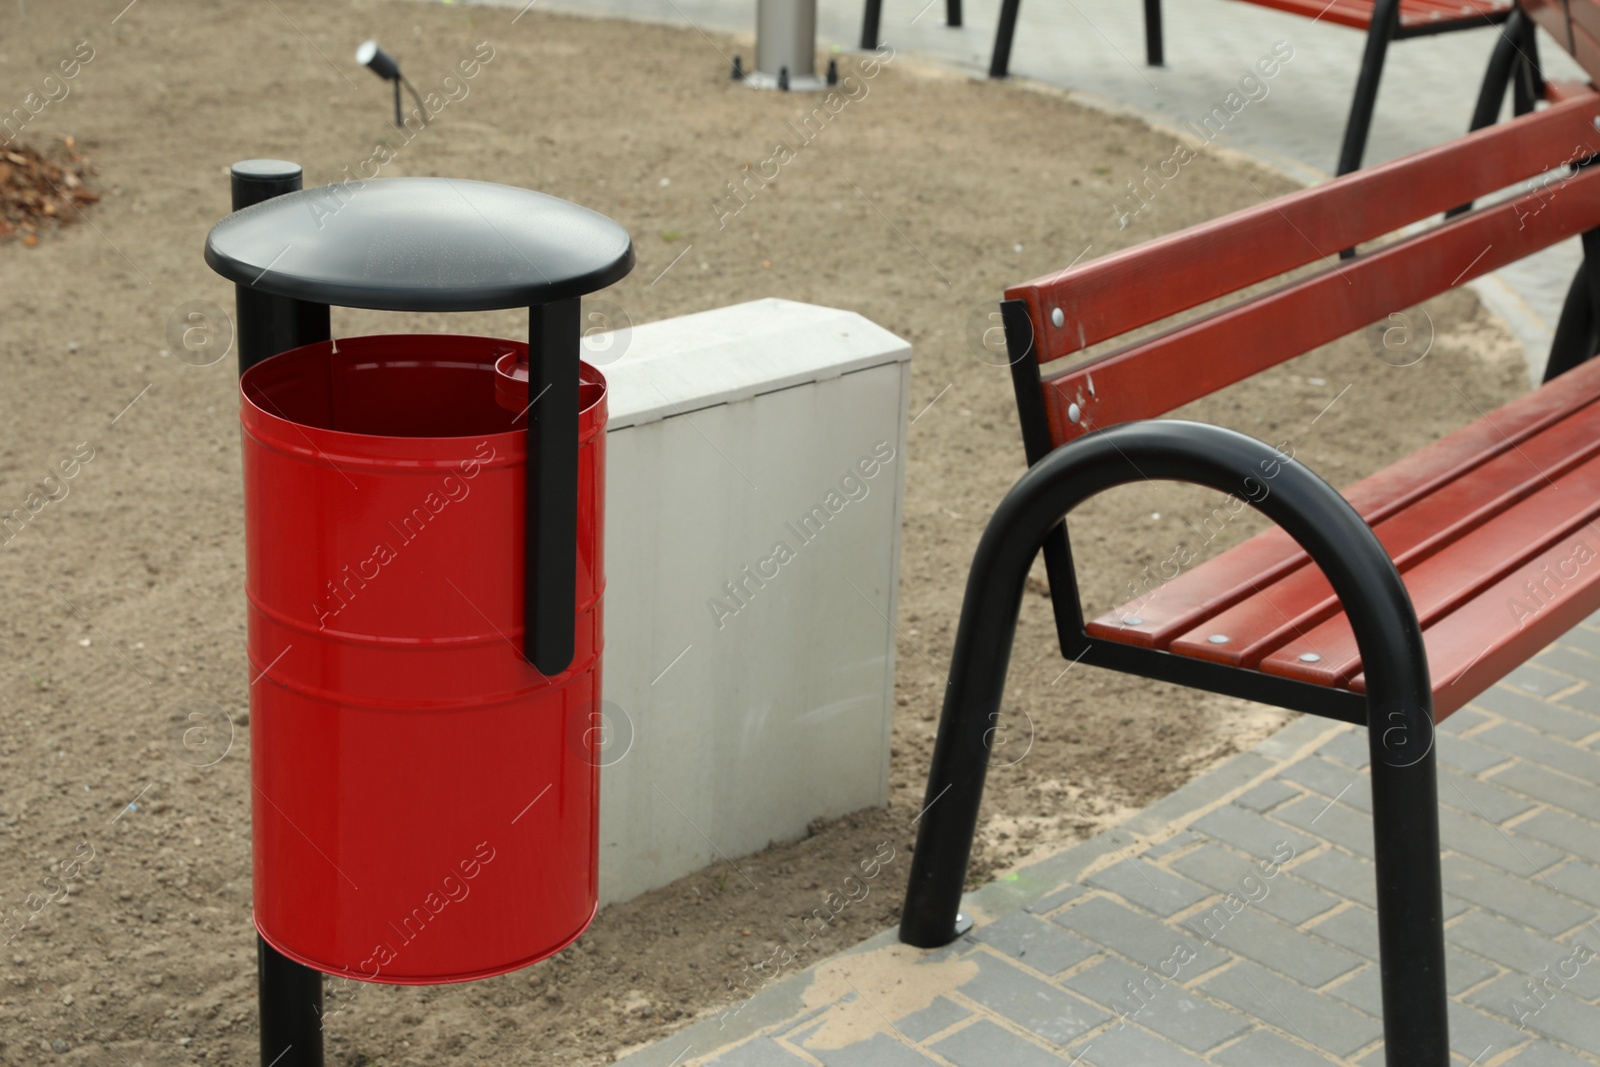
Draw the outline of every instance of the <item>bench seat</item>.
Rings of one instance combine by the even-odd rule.
[[[1504,21],[1515,6],[1508,0],[1400,0],[1398,37],[1418,36],[1466,24],[1481,25]],[[1375,6],[1374,0],[1309,0],[1248,0],[1256,5],[1363,30],[1369,28]]]
[[[1371,526],[1402,575],[1424,631],[1437,718],[1441,720],[1586,617],[1600,574],[1600,402],[1600,361],[1591,361],[1350,487],[1344,495]],[[1177,576],[1086,626],[1090,636],[1359,693],[1365,690],[1361,662],[1349,624],[1324,575],[1282,530],[1273,528]]]

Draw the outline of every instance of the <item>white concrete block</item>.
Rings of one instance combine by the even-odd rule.
[[[633,328],[624,356],[602,368],[610,384],[605,543],[606,569],[604,679],[608,736],[601,788],[601,901],[623,901],[710,864],[803,836],[808,822],[886,802],[893,691],[896,600],[911,350],[908,343],[852,312],[768,299]]]

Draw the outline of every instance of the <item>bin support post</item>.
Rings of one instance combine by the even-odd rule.
[[[321,1025],[322,1003],[322,973],[282,956],[258,935],[258,1003],[262,1067],[324,1067]],[[262,360],[289,349],[332,338],[328,305],[278,297],[236,284],[236,332],[240,374]],[[276,160],[250,160],[235,164],[231,171],[232,208],[237,211],[302,188],[303,172],[297,164]]]
[[[574,297],[530,308],[528,446],[526,506],[526,536],[524,657],[542,674],[553,677],[570,667],[574,652],[578,470],[579,349],[581,338],[581,300]]]
[[[257,934],[260,1047],[261,1067],[324,1067],[322,1031],[322,974],[282,955]]]
[[[332,338],[328,305],[271,295],[243,285],[236,285],[236,335],[240,375],[256,363],[280,352]],[[299,165],[279,160],[250,160],[234,164],[231,173],[233,210],[237,211],[302,188],[303,172]]]

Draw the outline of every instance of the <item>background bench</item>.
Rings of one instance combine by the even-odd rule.
[[[1600,76],[1600,5],[1591,0],[1573,0],[1570,23],[1566,5],[1553,0],[1535,0],[1527,6],[1533,20],[1510,0],[1248,0],[1243,1],[1369,32],[1340,153],[1337,174],[1347,174],[1361,165],[1389,41],[1507,23],[1496,46],[1494,61],[1470,129],[1478,129],[1495,121],[1508,77],[1514,81],[1516,115],[1531,111],[1541,92],[1534,19],[1544,26],[1581,61],[1592,75]],[[1002,0],[989,76],[1006,77],[1021,0]],[[1143,0],[1148,65],[1164,66],[1161,0]],[[861,47],[866,50],[877,48],[882,0],[865,0]],[[946,0],[947,26],[962,26],[962,0]],[[1483,114],[1491,80],[1499,79],[1499,91],[1493,94],[1493,112]],[[1576,38],[1582,47],[1579,51],[1569,45]],[[1574,22],[1589,29],[1570,29]]]
[[[1284,453],[1232,431],[1192,423],[1149,420],[1566,238],[1600,229],[1600,170],[1582,161],[1561,179],[1368,250],[1045,378],[1039,367],[1302,267],[1574,162],[1574,146],[1599,144],[1600,96],[1567,88],[1565,101],[1501,126],[1009,289],[1002,310],[1030,470],[1001,504],[983,537],[969,579],[902,922],[901,939],[923,947],[946,943],[960,933],[960,894],[981,798],[986,756],[1028,568],[1042,546],[1062,653],[1068,659],[1369,726],[1386,1051],[1390,1067],[1443,1067],[1448,1058],[1438,834],[1431,726],[1600,606],[1600,361],[1594,361],[1596,308],[1588,283],[1577,284],[1549,366],[1550,382],[1338,494]],[[1083,618],[1063,516],[1103,489],[1147,479],[1190,481],[1242,496],[1279,525],[1163,584],[1154,595],[1093,620]]]

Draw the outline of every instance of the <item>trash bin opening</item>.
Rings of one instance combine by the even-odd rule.
[[[526,353],[524,342],[477,336],[425,334],[365,336],[315,343],[281,353],[252,366],[240,380],[244,400],[267,415],[312,428],[359,435],[424,438],[472,437],[524,429],[527,420],[501,406],[496,399],[495,360],[509,352]],[[604,398],[606,384],[596,369],[580,364],[580,412],[590,410]]]

